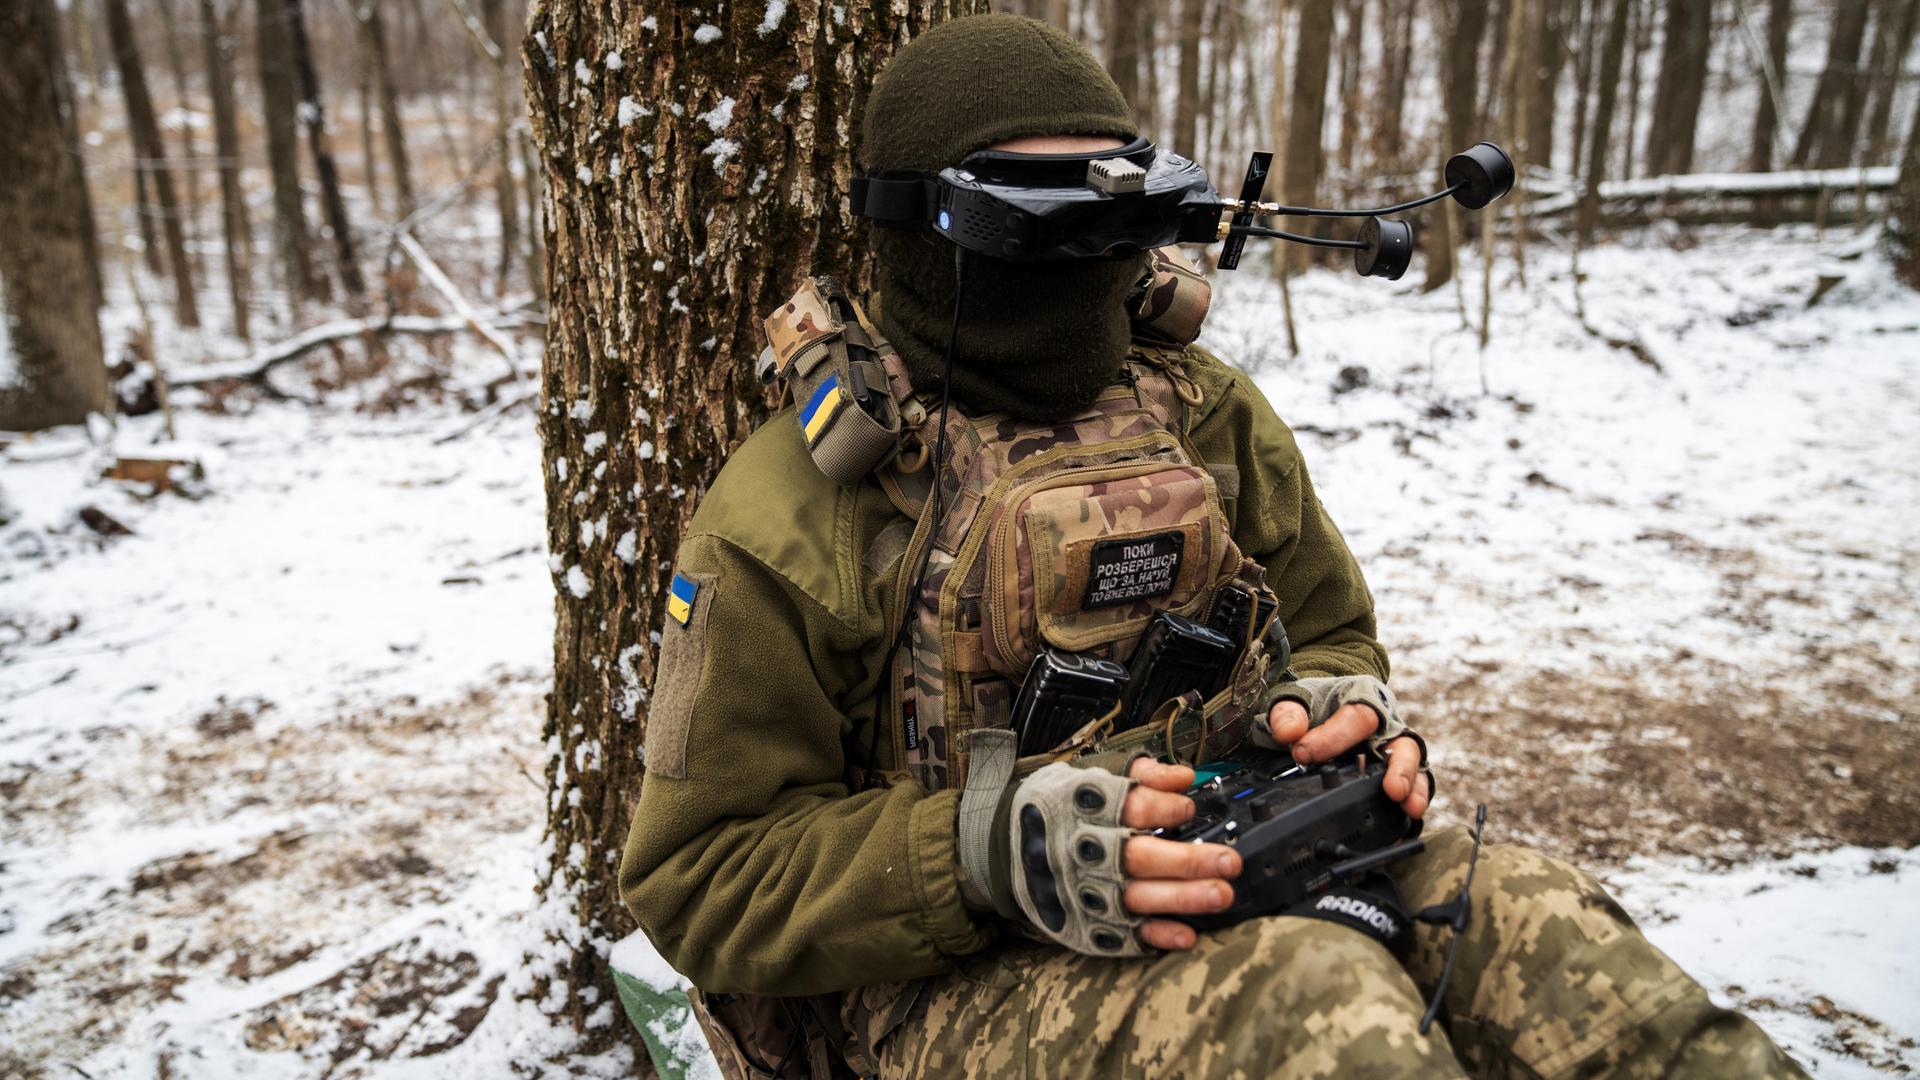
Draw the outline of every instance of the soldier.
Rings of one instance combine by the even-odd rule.
[[[831,304],[792,313],[789,370],[815,363],[838,334],[889,358],[867,372],[952,408],[950,455],[935,461],[950,491],[930,498],[925,455],[901,454],[871,475],[837,483],[816,466],[820,442],[846,412],[829,380],[764,425],[728,461],[683,539],[650,715],[644,787],[620,869],[624,897],[658,950],[697,985],[696,1010],[723,1065],[733,1075],[1036,1076],[1800,1076],[1800,1070],[1746,1017],[1722,1008],[1648,941],[1591,876],[1529,850],[1493,844],[1482,852],[1471,884],[1472,912],[1436,1028],[1419,1032],[1424,997],[1439,982],[1447,932],[1422,924],[1399,953],[1340,921],[1275,915],[1202,935],[1174,917],[1222,910],[1241,865],[1234,849],[1142,835],[1191,818],[1193,770],[1134,752],[1092,753],[1016,776],[996,727],[1039,639],[1123,656],[1155,609],[1200,612],[1230,584],[1271,596],[1294,643],[1291,669],[1252,682],[1249,737],[1311,765],[1366,748],[1387,762],[1386,792],[1417,818],[1433,795],[1424,746],[1399,717],[1366,583],[1315,492],[1291,433],[1247,377],[1197,347],[1142,346],[1127,303],[1146,266],[1137,256],[1036,264],[968,259],[961,319],[954,248],[936,234],[874,231],[879,296],[828,336]],[[940,25],[903,48],[873,86],[859,152],[865,170],[937,170],[989,146],[1014,153],[1099,152],[1139,136],[1128,106],[1099,64],[1071,39],[1035,20],[992,14]],[[1471,837],[1455,827],[1391,871],[1410,909],[1450,900],[1467,880]],[[1172,568],[1161,581],[1095,607],[1085,583],[1114,536]],[[1044,863],[1013,858],[1018,835],[1045,842]],[[916,415],[923,452],[938,418]]]

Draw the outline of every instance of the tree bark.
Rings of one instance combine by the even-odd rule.
[[[1584,175],[1584,157],[1587,147],[1587,133],[1593,88],[1593,68],[1599,33],[1600,14],[1597,8],[1598,0],[1574,0],[1579,48],[1575,58],[1575,86],[1572,158],[1570,174],[1577,178]]]
[[[291,306],[297,310],[300,301],[327,297],[326,282],[313,265],[298,164],[299,150],[296,120],[298,94],[295,88],[294,64],[287,10],[283,0],[258,0],[256,12],[256,61],[261,90],[261,118],[266,137],[269,166],[273,181],[274,237]]]
[[[167,157],[126,6],[126,0],[105,0],[105,14],[128,115],[128,123],[137,169],[154,196],[164,240],[169,271],[175,287],[176,317],[181,326],[197,327],[199,323],[193,280],[183,231],[182,212],[167,163]]]
[[[1197,144],[1197,120],[1200,97],[1201,42],[1207,9],[1207,0],[1180,0],[1178,96],[1176,103],[1173,145],[1178,152],[1200,158],[1205,157]]]
[[[1838,0],[1834,8],[1826,59],[1794,151],[1794,167],[1828,168],[1845,164],[1852,150],[1850,134],[1844,130],[1850,101],[1857,93],[1860,55],[1869,11],[1868,0]]]
[[[1881,7],[1881,29],[1889,29],[1890,46],[1883,61],[1874,64],[1870,72],[1873,102],[1866,129],[1864,165],[1883,162],[1889,149],[1886,144],[1891,122],[1891,109],[1903,75],[1905,59],[1910,50],[1920,16],[1920,0],[1890,0]]]
[[[195,249],[199,228],[199,196],[197,155],[191,126],[180,131],[178,159],[169,163],[169,170],[178,169],[183,199],[181,207],[182,225],[189,265],[197,275],[203,268]],[[158,13],[163,25],[163,42],[174,87],[176,106],[183,111],[193,111],[193,102],[189,91],[188,67],[181,39],[181,25],[184,20],[175,5],[178,0],[160,0]]]
[[[1787,49],[1792,16],[1792,0],[1769,0],[1766,43],[1762,69],[1757,80],[1759,101],[1756,110],[1752,141],[1747,163],[1749,172],[1766,172],[1772,169],[1775,142],[1779,126],[1778,101],[1784,101],[1787,89]]]
[[[59,19],[51,0],[10,0],[0,6],[0,148],[0,250],[0,430],[31,430],[81,421],[90,413],[109,410],[109,391],[98,318],[99,272],[79,143],[73,138],[72,93],[64,66]]]
[[[1627,123],[1624,138],[1620,139],[1623,160],[1618,174],[1624,179],[1635,175],[1635,153],[1637,148],[1642,96],[1641,87],[1644,55],[1651,46],[1652,28],[1652,0],[1633,0],[1630,24],[1631,58],[1624,92],[1627,105]]]
[[[1382,46],[1386,53],[1380,100],[1376,110],[1380,126],[1376,139],[1380,161],[1391,169],[1398,166],[1403,152],[1405,100],[1413,53],[1413,29],[1416,0],[1387,0],[1383,5]]]
[[[500,225],[501,241],[495,287],[495,295],[504,295],[519,242],[519,231],[516,195],[510,165],[512,157],[510,144],[503,141],[495,172],[495,195]],[[481,0],[481,17],[485,31],[497,48],[498,55],[492,58],[495,120],[503,140],[511,140],[509,128],[516,114],[510,88],[510,56],[501,45],[506,39],[507,27],[505,6],[502,0]]]
[[[1344,179],[1350,178],[1354,163],[1354,155],[1360,140],[1360,126],[1362,111],[1360,96],[1367,0],[1344,0],[1344,27],[1341,39],[1339,77],[1337,81],[1340,118],[1338,141],[1335,156]]]
[[[1313,205],[1324,169],[1323,135],[1334,18],[1334,0],[1301,0],[1299,29],[1293,53],[1289,119],[1287,128],[1282,178],[1283,200],[1296,205]],[[1284,245],[1284,258],[1294,269],[1308,265],[1310,252],[1297,245]]]
[[[384,153],[391,171],[398,217],[403,218],[412,212],[416,205],[409,160],[387,44],[387,37],[380,0],[363,0],[359,8],[359,24],[378,104]]]
[[[788,7],[771,30],[760,31],[766,4],[695,12],[664,0],[636,0],[617,9],[594,0],[549,0],[535,9],[522,51],[526,93],[546,182],[549,307],[540,414],[550,538],[556,578],[555,681],[546,721],[549,863],[538,886],[549,905],[572,912],[558,968],[536,968],[536,995],[560,1002],[577,1027],[614,992],[596,941],[620,937],[632,926],[617,897],[616,862],[640,786],[647,697],[677,538],[726,457],[768,413],[771,400],[752,373],[760,319],[810,274],[833,273],[857,290],[870,284],[865,231],[847,210],[852,133],[859,131],[868,84],[898,46],[936,21],[986,7],[981,0],[870,0],[834,6],[803,0]],[[624,60],[615,70],[604,59],[616,49]]]
[[[1442,70],[1445,140],[1444,152],[1450,154],[1464,149],[1474,141],[1471,137],[1476,118],[1478,56],[1488,21],[1488,0],[1451,0]],[[1424,231],[1427,250],[1427,274],[1422,291],[1433,291],[1451,281],[1455,272],[1454,217],[1442,206],[1432,213],[1432,225]]]
[[[1712,0],[1667,0],[1664,34],[1644,164],[1650,175],[1687,173],[1692,170],[1698,116],[1703,98],[1711,44]]]
[[[1586,156],[1587,170],[1582,199],[1577,213],[1576,232],[1583,246],[1589,243],[1598,218],[1598,189],[1605,176],[1612,122],[1628,25],[1628,12],[1633,0],[1613,0],[1605,42],[1601,49],[1597,82],[1597,95],[1590,147]]]
[[[222,213],[224,263],[228,276],[234,335],[243,341],[250,340],[250,281],[251,235],[241,178],[241,148],[238,135],[233,85],[233,41],[224,3],[213,0],[199,0],[198,9],[202,25],[203,57],[213,109]]]
[[[1535,0],[1527,36],[1532,43],[1531,63],[1525,74],[1528,103],[1524,152],[1528,160],[1548,169],[1554,164],[1557,91],[1567,54],[1565,46],[1566,15],[1572,6],[1564,0]]]
[[[335,243],[340,279],[351,314],[362,315],[366,290],[355,252],[352,234],[327,133],[317,70],[313,62],[302,11],[302,0],[285,0],[285,11],[300,100],[297,115],[306,132],[309,149],[321,187],[322,203]]]
[[[1142,46],[1139,21],[1134,0],[1107,0],[1103,20],[1107,37],[1107,63],[1108,69],[1122,95],[1139,116],[1145,113],[1140,74]]]
[[[1894,193],[1890,201],[1885,241],[1896,275],[1910,287],[1920,291],[1920,99],[1916,99],[1906,145]]]

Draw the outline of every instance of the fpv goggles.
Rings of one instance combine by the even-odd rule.
[[[1223,199],[1200,166],[1141,137],[1121,148],[1070,154],[1031,154],[982,150],[937,173],[915,170],[879,170],[854,178],[851,193],[852,211],[882,226],[907,231],[932,231],[973,253],[1010,261],[1054,261],[1130,254],[1168,244],[1225,242],[1218,266],[1236,268],[1247,236],[1269,237],[1316,246],[1352,249],[1357,272],[1396,280],[1409,264],[1414,244],[1412,225],[1380,216],[1411,209],[1451,196],[1464,208],[1478,210],[1510,190],[1515,175],[1511,160],[1497,146],[1483,142],[1448,160],[1445,189],[1431,195],[1388,207],[1348,210],[1288,206],[1260,201],[1273,155],[1254,153],[1238,198]],[[1355,217],[1369,219],[1352,240],[1300,235],[1255,225],[1258,216]]]

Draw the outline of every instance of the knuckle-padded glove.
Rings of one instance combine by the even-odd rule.
[[[1411,733],[1398,711],[1395,695],[1384,683],[1372,675],[1311,677],[1278,684],[1269,692],[1267,704],[1257,717],[1255,727],[1256,741],[1272,749],[1279,748],[1267,725],[1272,705],[1284,700],[1297,701],[1308,714],[1310,727],[1319,727],[1346,705],[1361,704],[1371,707],[1380,719],[1379,727],[1367,741],[1368,750],[1378,756],[1388,742]],[[1425,748],[1422,742],[1422,765],[1425,761]]]
[[[1134,782],[1106,770],[1056,763],[1040,769],[1011,789],[1004,828],[1010,857],[1006,864],[1012,899],[1029,927],[1041,936],[1084,954],[1102,956],[1138,956],[1146,951],[1135,932],[1142,920],[1126,911],[1122,895],[1125,883],[1124,847],[1132,832],[1122,824],[1122,806]]]

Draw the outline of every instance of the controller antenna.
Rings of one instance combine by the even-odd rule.
[[[1487,811],[1485,802],[1477,805],[1473,835],[1474,843],[1466,879],[1455,900],[1423,909],[1414,916],[1417,920],[1428,924],[1449,926],[1453,931],[1443,969],[1419,1026],[1419,1031],[1423,1036],[1428,1033],[1444,1000],[1444,994],[1453,972],[1462,934],[1468,925],[1471,917],[1470,889],[1477,863]]]

